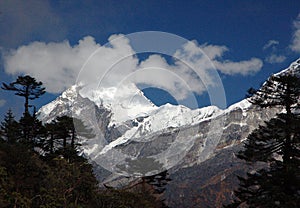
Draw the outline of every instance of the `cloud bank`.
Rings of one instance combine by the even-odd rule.
[[[212,45],[206,44],[200,45],[195,41],[190,41],[174,54],[175,60],[170,64],[162,55],[157,54],[151,55],[143,61],[139,60],[131,46],[129,40],[124,35],[114,35],[109,38],[109,44],[101,45],[95,41],[93,37],[89,36],[85,37],[72,47],[68,41],[47,43],[43,42],[33,42],[27,45],[22,46],[14,50],[9,51],[4,54],[5,72],[12,75],[23,74],[30,74],[43,82],[49,93],[60,93],[75,83],[78,77],[83,77],[91,82],[100,82],[104,86],[110,86],[117,85],[125,80],[133,81],[138,84],[147,84],[165,89],[183,100],[188,95],[187,84],[189,89],[199,94],[203,93],[209,85],[214,85],[213,77],[210,76],[210,71],[214,66],[220,72],[227,75],[248,75],[258,72],[262,67],[263,63],[259,58],[254,58],[237,62],[229,60],[223,60],[224,54],[229,50],[226,46]],[[85,72],[81,71],[83,65]],[[198,73],[200,77],[195,73],[196,69]]]

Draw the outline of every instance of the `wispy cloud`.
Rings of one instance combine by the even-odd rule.
[[[281,63],[285,61],[286,59],[286,57],[282,55],[271,54],[271,55],[266,58],[265,61],[268,63],[272,64]]]
[[[275,40],[270,40],[263,46],[263,50],[265,51],[267,50],[269,54],[267,56],[265,59],[266,62],[271,64],[275,64],[284,62],[286,60],[286,56],[282,55],[279,55],[278,52],[277,46],[279,45],[279,41]]]
[[[231,75],[239,74],[240,75],[249,75],[254,73],[258,71],[263,67],[263,63],[260,59],[256,58],[252,58],[248,60],[239,61],[237,62],[229,60],[223,60],[224,54],[229,50],[226,46],[212,45],[204,44],[199,46],[195,41],[189,43],[190,47],[185,47],[184,55],[182,56],[185,60],[189,60],[189,64],[190,63],[195,66],[202,66],[201,59],[193,58],[197,55],[200,56],[204,52],[210,59],[212,63],[213,63],[217,70],[224,74]]]
[[[33,42],[25,46],[22,46],[15,50],[11,50],[4,55],[5,71],[9,74],[30,74],[43,82],[46,87],[48,92],[55,93],[60,93],[68,87],[74,84],[78,76],[83,77],[90,82],[95,82],[99,83],[99,78],[103,86],[110,86],[117,85],[126,78],[139,84],[150,84],[167,90],[178,98],[183,99],[188,96],[185,85],[188,84],[190,89],[196,93],[200,94],[207,90],[202,81],[205,80],[205,85],[214,85],[214,81],[210,71],[214,65],[219,72],[229,75],[247,75],[252,74],[260,70],[263,64],[261,60],[257,58],[252,58],[237,62],[229,60],[223,60],[224,55],[229,49],[225,46],[204,44],[200,45],[195,41],[190,41],[174,54],[177,59],[172,63],[168,63],[162,55],[152,55],[142,62],[135,56],[128,56],[128,54],[135,54],[128,39],[124,36],[120,35],[114,35],[109,38],[110,44],[102,46],[95,42],[94,38],[89,36],[85,37],[72,47],[68,41],[56,43]],[[90,55],[97,50],[98,51],[89,62],[85,64]],[[88,69],[88,73],[84,73],[80,72],[83,65]],[[191,69],[198,70],[200,79]],[[106,73],[108,69],[110,73]],[[159,71],[159,75],[155,72]]]
[[[290,49],[295,52],[300,52],[300,13],[299,13],[297,18],[296,19],[293,23],[294,29],[294,31],[292,39],[292,43],[290,45]]]
[[[223,61],[225,62],[214,61],[214,63],[216,66],[222,73],[230,75],[239,74],[246,76],[245,75],[253,74],[257,72],[262,68],[263,64],[263,63],[260,59],[256,58],[252,58],[249,60],[237,62],[235,62],[228,60]]]
[[[279,41],[275,40],[270,40],[263,46],[263,50],[265,50],[269,48],[275,49],[275,48],[279,43]]]
[[[6,104],[6,100],[2,99],[0,99],[0,107],[2,107]]]

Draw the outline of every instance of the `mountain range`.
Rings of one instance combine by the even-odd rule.
[[[234,189],[238,183],[236,175],[243,175],[248,170],[248,166],[234,155],[243,147],[243,142],[251,132],[265,121],[275,116],[282,109],[274,108],[260,108],[251,104],[245,99],[225,109],[220,109],[215,106],[209,106],[193,110],[181,105],[166,104],[161,106],[154,105],[135,84],[129,83],[120,87],[98,88],[91,85],[84,86],[80,85],[73,85],[53,101],[39,109],[38,114],[39,119],[45,123],[50,122],[58,116],[66,115],[81,119],[88,128],[92,129],[94,137],[89,139],[81,138],[81,153],[88,157],[95,166],[95,172],[101,184],[107,184],[114,187],[125,185],[145,175],[153,175],[165,170],[169,172],[171,180],[168,184],[164,196],[169,207],[220,207],[224,204],[229,203],[232,198]],[[287,68],[277,74],[292,73],[300,73],[300,58]]]

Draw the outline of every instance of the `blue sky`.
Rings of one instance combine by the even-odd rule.
[[[300,56],[300,1],[294,0],[281,1],[277,0],[271,1],[223,1],[219,0],[183,1],[100,1],[93,0],[81,1],[74,0],[70,1],[0,0],[0,45],[1,51],[0,74],[1,82],[11,82],[20,74],[26,73],[37,76],[41,81],[50,80],[49,67],[52,63],[43,64],[43,59],[39,61],[39,56],[31,56],[32,52],[40,53],[45,50],[51,54],[58,54],[49,45],[49,43],[58,43],[58,53],[65,49],[64,44],[68,43],[71,48],[83,49],[87,45],[91,47],[105,44],[110,36],[116,34],[128,34],[143,31],[161,31],[178,35],[189,40],[196,40],[199,47],[212,46],[214,52],[221,49],[221,55],[214,59],[225,90],[228,105],[243,99],[248,88],[253,87],[258,87],[269,75],[287,67]],[[10,106],[18,116],[23,110],[23,100],[15,97],[12,93],[0,90],[0,112],[2,116]],[[34,103],[39,107],[49,102],[57,96],[66,83],[72,83],[71,79],[61,79],[51,83],[47,83],[48,88],[53,91]],[[161,103],[165,101],[176,102],[166,94],[159,91],[154,92],[150,90],[147,94],[154,102]],[[201,105],[208,105],[208,94],[204,92],[196,97]],[[74,64],[60,65],[53,63],[54,70],[66,69],[66,74]],[[74,62],[73,56],[66,55],[65,62]],[[24,54],[17,56],[16,54],[22,47],[26,49]],[[43,48],[33,44],[34,40],[44,44]],[[83,39],[91,36],[93,40]],[[54,72],[60,74],[59,70]],[[66,53],[70,52],[66,48]]]

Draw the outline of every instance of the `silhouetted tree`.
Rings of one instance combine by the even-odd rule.
[[[46,88],[42,87],[42,82],[40,82],[36,81],[36,79],[28,75],[24,75],[26,76],[18,76],[17,80],[9,84],[3,83],[2,84],[2,89],[15,92],[15,95],[20,96],[25,98],[25,102],[24,104],[25,110],[21,119],[20,120],[20,126],[22,131],[23,141],[30,142],[32,142],[34,138],[39,133],[37,133],[40,129],[41,126],[35,116],[35,111],[32,116],[29,112],[29,100],[33,100],[37,98],[38,98],[45,93],[45,89]]]
[[[80,147],[79,138],[86,139],[96,136],[92,133],[92,129],[90,129],[84,124],[82,120],[74,118],[67,116],[58,117],[50,123],[45,125],[46,133],[46,138],[44,141],[43,150],[47,153],[51,154],[57,151],[62,154],[66,157],[72,157],[77,154],[78,146]]]
[[[43,150],[48,153],[53,154],[55,150],[55,149],[54,145],[57,138],[56,134],[57,126],[55,122],[55,121],[50,122],[52,123],[45,124],[45,137],[43,146]]]
[[[282,75],[274,75],[269,78],[258,91],[252,88],[251,87],[248,91],[247,97],[249,97],[249,102],[262,107],[272,107],[276,106],[285,108],[287,114],[290,115],[293,108],[297,108],[296,104],[299,102],[300,86],[299,75],[289,74]]]
[[[67,142],[69,139],[70,138],[74,141],[75,134],[75,130],[72,118],[67,116],[56,117],[57,131],[58,137],[63,140],[63,142],[62,146],[64,149],[67,148]]]
[[[15,95],[20,96],[25,98],[25,105],[24,103],[25,110],[24,114],[29,114],[29,100],[33,100],[37,98],[38,98],[45,93],[45,89],[46,88],[42,87],[42,82],[37,82],[36,79],[28,75],[24,76],[18,76],[17,80],[9,84],[3,83],[1,88],[5,90],[11,91],[15,91]]]
[[[237,197],[233,203],[224,207],[297,207],[300,203],[300,173],[299,169],[300,165],[300,151],[299,147],[300,141],[300,131],[299,126],[300,122],[299,113],[300,81],[299,76],[292,74],[285,74],[281,75],[274,75],[258,90],[249,89],[249,101],[254,104],[265,108],[276,106],[284,109],[284,112],[279,114],[274,118],[267,122],[251,133],[246,141],[244,150],[239,152],[238,157],[246,161],[251,164],[253,164],[259,161],[264,163],[265,167],[261,169],[248,172],[246,178],[239,177],[240,183],[239,189],[235,191],[235,196]]]
[[[63,140],[63,148],[66,148],[68,143],[71,147],[71,148],[75,149],[77,145],[79,145],[76,141],[78,138],[78,136],[82,136],[86,138],[90,138],[94,136],[91,132],[92,130],[87,128],[81,120],[79,119],[74,118],[66,116],[61,116],[56,119],[57,130],[56,132]]]
[[[21,134],[20,130],[20,126],[18,122],[16,121],[12,112],[10,108],[5,116],[3,123],[2,121],[1,123],[0,130],[0,137],[9,143],[14,143],[19,139],[20,139]]]
[[[24,113],[19,122],[20,124],[20,128],[22,137],[21,141],[25,143],[30,144],[32,147],[37,145],[41,142],[42,138],[44,135],[45,129],[41,121],[36,117],[36,113],[33,113],[33,115],[31,115],[28,113]]]

